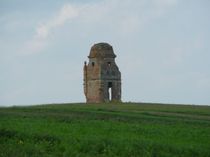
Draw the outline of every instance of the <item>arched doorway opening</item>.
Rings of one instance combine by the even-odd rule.
[[[112,82],[108,82],[108,100],[111,101],[112,101]]]

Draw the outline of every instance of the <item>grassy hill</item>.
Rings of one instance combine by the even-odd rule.
[[[164,104],[126,103],[113,104],[59,104],[45,105],[26,107],[18,107],[0,108],[0,156],[5,157],[21,157],[25,156],[36,157],[43,156],[47,157],[53,156],[80,157],[84,156],[95,157],[99,156],[103,157],[107,156],[132,157],[138,156],[145,157],[162,157],[166,156],[171,157],[175,156],[186,157],[210,157],[210,107],[206,106],[169,105]]]

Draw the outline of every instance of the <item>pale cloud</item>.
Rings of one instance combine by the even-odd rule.
[[[79,8],[75,7],[77,6],[73,6],[70,4],[65,4],[54,18],[52,18],[45,22],[40,24],[36,29],[36,32],[32,39],[26,42],[25,43],[22,50],[21,49],[21,54],[26,54],[24,55],[37,53],[41,51],[47,46],[48,42],[48,38],[49,38],[52,31],[57,29],[63,25],[70,20],[74,19],[75,18],[79,15]]]
[[[42,39],[47,38],[52,30],[57,28],[63,25],[69,20],[76,18],[79,14],[79,8],[76,7],[71,5],[72,4],[65,4],[61,9],[57,15],[52,19],[43,24],[42,24],[36,29],[36,33],[35,37],[38,38]]]
[[[35,37],[38,38],[39,38],[43,39],[48,37],[50,28],[46,25],[41,24],[38,28],[37,28]]]
[[[81,4],[76,6],[69,3],[63,5],[59,12],[53,18],[49,18],[49,20],[44,22],[40,23],[36,29],[36,33],[31,40],[26,42],[22,53],[27,54],[32,54],[37,53],[43,50],[47,45],[51,36],[53,31],[55,31],[68,22],[75,19],[79,20],[84,23],[88,26],[94,29],[99,26],[95,24],[103,22],[107,24],[99,27],[104,28],[112,28],[113,31],[124,36],[131,35],[144,28],[148,23],[154,19],[159,17],[165,14],[168,9],[176,4],[177,0],[155,0],[151,1],[152,4],[150,8],[145,8],[150,2],[143,0],[142,1],[136,0],[125,0],[122,2],[119,0],[105,0],[94,4],[90,3]]]

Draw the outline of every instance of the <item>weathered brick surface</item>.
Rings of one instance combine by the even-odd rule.
[[[86,98],[87,103],[91,102],[96,103],[102,102],[117,101],[121,101],[121,74],[115,62],[116,55],[114,53],[112,46],[106,43],[99,43],[92,46],[90,52],[89,57],[88,55],[89,60],[88,65],[85,61],[84,70],[83,68],[84,74],[84,91]]]

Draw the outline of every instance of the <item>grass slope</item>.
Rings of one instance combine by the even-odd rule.
[[[64,156],[68,157],[83,156],[95,157],[100,156],[102,157],[107,156],[132,157],[136,156],[149,157],[162,157],[166,156],[171,157],[175,156],[186,157],[210,157],[210,107],[204,106],[171,105],[157,104],[147,104],[141,103],[137,104],[131,103],[122,103],[116,104],[66,104],[44,105],[28,107],[20,107],[0,108],[0,156],[4,157],[43,156]]]

